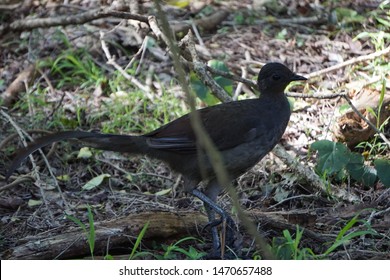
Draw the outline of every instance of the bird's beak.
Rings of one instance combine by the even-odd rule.
[[[290,79],[291,81],[306,80],[308,79],[304,77],[296,74],[294,74]]]

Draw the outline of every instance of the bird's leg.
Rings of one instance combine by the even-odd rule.
[[[213,255],[217,255],[221,245],[220,242],[216,226],[221,222],[219,220],[217,224],[215,222],[215,213],[218,213],[221,217],[226,216],[226,215],[225,211],[216,204],[216,203],[203,193],[197,189],[191,190],[191,194],[195,196],[201,200],[204,204],[208,217],[209,222],[206,226],[206,227],[211,226],[212,239],[213,245]]]
[[[205,205],[205,207],[207,214],[209,222],[206,226],[206,227],[211,226],[212,239],[213,245],[213,251],[216,252],[217,252],[221,245],[219,240],[217,228],[214,224],[215,224],[215,211],[212,209],[207,205]]]
[[[215,216],[215,211],[206,203],[204,204],[208,217],[209,222],[206,226],[206,227],[210,226],[212,235],[213,247],[214,254],[217,254],[218,251],[221,247],[221,243],[218,236],[217,226],[220,222],[221,221],[216,221]],[[220,192],[220,188],[218,184],[216,184],[217,182],[210,181],[207,186],[206,190],[205,191],[205,195],[209,198],[215,203],[218,196]]]
[[[210,226],[215,227],[220,223],[223,222],[222,233],[222,239],[220,243],[224,244],[225,239],[226,240],[229,247],[231,247],[235,241],[235,238],[236,226],[232,218],[224,211],[225,215],[221,215],[221,219],[219,221],[214,219],[210,221]],[[210,180],[205,191],[205,194],[215,202],[217,198],[217,197],[221,191],[221,188],[217,180]]]
[[[213,249],[215,253],[220,249],[221,245],[218,235],[217,231],[216,226],[222,222],[227,226],[226,237],[224,240],[227,240],[227,244],[229,247],[233,244],[235,239],[234,235],[235,231],[235,223],[226,211],[221,208],[216,202],[206,195],[197,189],[192,189],[191,194],[197,197],[202,200],[206,208],[207,213],[209,218],[210,225],[212,226]],[[221,216],[221,220],[216,223],[215,218],[215,212]]]
[[[218,187],[209,187],[210,183],[207,187],[205,194],[196,189],[197,185],[198,185],[198,181],[189,179],[191,178],[184,177],[184,187],[186,192],[191,194],[199,198],[204,204],[207,214],[209,223],[205,227],[211,226],[212,239],[213,245],[213,251],[212,255],[217,256],[220,248],[220,243],[216,226],[222,222],[215,220],[215,207],[219,209],[218,213],[224,212],[222,208],[215,204],[216,199],[220,191],[218,185],[215,185]],[[211,204],[216,207],[210,206]]]

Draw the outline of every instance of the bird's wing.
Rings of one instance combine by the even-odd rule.
[[[156,149],[172,151],[180,153],[189,153],[196,152],[196,138],[190,123],[189,115],[185,115],[161,127],[156,130],[144,135],[146,138],[147,144],[152,148]]]
[[[233,102],[205,108],[198,111],[203,122],[204,127],[216,146],[221,151],[232,148],[245,142],[253,140],[258,135],[259,117],[245,115],[246,117],[244,123],[240,117],[242,113],[242,106],[238,105],[242,102]],[[195,153],[197,149],[196,136],[192,128],[190,121],[190,117],[188,114],[165,125],[154,131],[144,135],[146,136],[148,145],[152,148],[170,151],[180,153]],[[232,119],[228,119],[230,115]]]

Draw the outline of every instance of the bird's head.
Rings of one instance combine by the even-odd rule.
[[[302,80],[308,80],[304,77],[294,73],[288,68],[284,65],[280,63],[272,62],[274,63],[268,63],[262,67],[259,73],[258,78],[258,82],[257,82],[259,89],[262,94],[272,94],[283,93],[288,84],[293,81]]]

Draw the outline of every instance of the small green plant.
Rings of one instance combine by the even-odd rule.
[[[382,81],[380,97],[379,99],[377,112],[368,106],[366,109],[376,120],[376,126],[378,130],[383,132],[385,127],[389,123],[390,117],[384,120],[383,114],[382,110],[385,108],[384,104],[384,100],[385,94],[387,90],[386,83],[386,79],[383,77]],[[386,143],[380,142],[378,140],[379,136],[376,134],[372,141],[368,142],[363,142],[356,146],[357,148],[361,148],[368,152],[369,156],[373,155],[377,155],[382,153],[386,151],[388,147]]]
[[[256,15],[255,14],[250,12],[251,11],[241,12],[239,11],[235,13],[234,18],[234,22],[238,25],[250,25],[254,24],[256,17]]]
[[[51,68],[52,74],[58,74],[61,78],[57,84],[58,88],[60,88],[67,84],[72,85],[77,85],[81,87],[81,88],[85,88],[108,82],[102,70],[102,68],[97,65],[87,50],[83,49],[67,49],[62,53],[53,61],[49,60],[42,64],[42,66],[50,66]]]
[[[89,205],[87,205],[88,215],[89,225],[89,229],[78,219],[72,216],[68,215],[65,216],[70,220],[74,222],[85,232],[87,236],[87,240],[89,245],[90,253],[93,260],[94,256],[95,238],[95,230],[94,223],[93,214]]]
[[[343,7],[337,7],[333,12],[332,16],[333,15],[337,22],[340,27],[343,28],[356,24],[362,24],[366,21],[366,17],[365,17],[361,15],[355,10]]]
[[[144,133],[151,131],[172,120],[186,113],[183,99],[173,98],[171,94],[167,93],[163,90],[161,95],[158,100],[152,100],[143,92],[139,90],[135,90],[127,92],[121,91],[117,91],[111,95],[103,105],[101,110],[91,115],[91,121],[97,121],[101,120],[102,131],[106,133],[111,133],[121,131],[128,133]]]
[[[162,245],[162,247],[165,252],[162,256],[156,256],[157,259],[162,259],[166,260],[173,259],[178,259],[177,253],[184,255],[187,259],[194,260],[200,259],[206,255],[208,254],[206,253],[197,251],[193,246],[189,246],[187,250],[179,246],[182,243],[189,240],[196,240],[200,242],[201,241],[193,237],[187,237],[182,239],[181,239],[175,243],[170,245]]]
[[[362,183],[367,186],[371,186],[379,179],[386,187],[390,187],[390,160],[378,159],[374,160],[374,164],[375,168],[364,164],[364,158],[361,154],[350,151],[344,144],[327,140],[320,140],[312,144],[310,147],[318,152],[318,161],[316,167],[316,171],[320,174],[327,174],[327,176],[333,176],[339,179],[344,179],[348,175],[355,180]]]
[[[374,236],[378,235],[366,221],[358,218],[361,213],[358,213],[340,230],[335,239],[325,251],[324,253],[319,254],[315,254],[311,248],[301,248],[300,243],[302,240],[304,229],[300,229],[297,224],[295,236],[291,234],[288,229],[283,231],[283,237],[275,237],[272,242],[271,248],[278,259],[287,260],[293,259],[294,260],[321,259],[326,259],[341,246],[345,246],[351,243],[354,238],[370,235]],[[359,225],[363,225],[367,228],[362,230],[361,229],[355,230],[354,227],[358,228]]]
[[[94,259],[94,252],[96,236],[95,233],[94,220],[90,205],[87,205],[89,225],[89,229],[78,219],[70,215],[66,215],[67,218],[75,223],[86,233],[89,246],[90,252],[92,259]],[[138,236],[133,247],[128,259],[131,260],[135,259],[140,258],[147,255],[153,255],[152,253],[145,251],[136,252],[140,246],[143,237],[144,237],[149,225],[148,221],[143,227]],[[115,259],[114,257],[107,253],[104,259],[109,260]]]
[[[297,224],[296,229],[296,233],[294,238],[288,230],[283,230],[283,237],[275,237],[272,242],[271,248],[275,255],[278,259],[287,260],[300,260],[311,259],[315,258],[315,254],[313,252],[310,248],[300,248],[300,243],[302,239],[304,229],[300,230],[299,226]]]
[[[377,235],[377,233],[363,220],[358,219],[360,213],[358,213],[341,229],[332,245],[322,254],[317,257],[325,258],[327,257],[334,251],[339,247],[343,245],[349,244],[353,238],[359,237],[367,235]],[[368,228],[367,230],[360,230],[354,231],[353,228],[357,223],[361,223],[365,224]]]
[[[129,260],[137,259],[146,255],[151,255],[151,253],[144,251],[137,252],[137,250],[140,246],[142,239],[144,236],[147,230],[149,225],[149,220],[144,226],[138,235],[136,241],[134,245],[131,253],[129,257]]]

